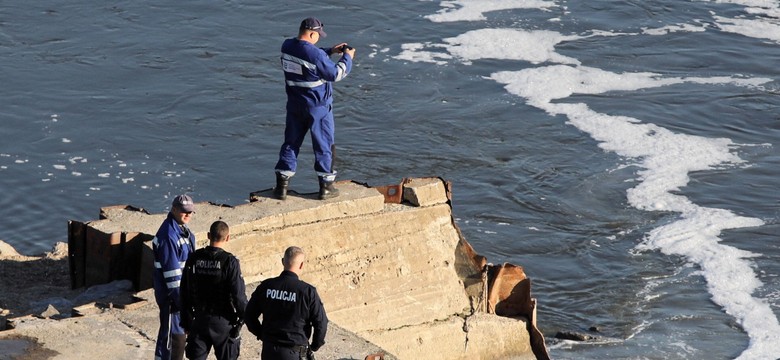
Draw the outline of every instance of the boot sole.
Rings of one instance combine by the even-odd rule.
[[[324,200],[337,197],[339,196],[339,193],[337,191],[336,193],[330,192],[332,193],[323,194],[319,194],[318,198],[320,199],[318,200]]]

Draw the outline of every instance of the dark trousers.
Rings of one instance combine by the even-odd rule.
[[[167,290],[158,291],[158,287],[155,287],[155,295],[160,311],[160,325],[156,341],[155,355],[155,359],[160,360],[182,360],[172,355],[172,351],[174,339],[176,335],[184,336],[184,330],[180,325],[180,313],[177,311],[172,311],[171,301],[167,296]]]
[[[240,338],[231,338],[229,334],[232,327],[227,319],[221,316],[215,315],[197,315],[188,334],[185,352],[188,359],[195,360],[205,360],[213,345],[215,357],[219,360],[234,360],[238,358],[240,349]]]
[[[306,359],[306,348],[298,346],[292,347],[281,346],[264,342],[263,345],[261,355],[261,360],[297,360]]]

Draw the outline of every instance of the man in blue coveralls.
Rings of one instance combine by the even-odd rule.
[[[332,111],[333,93],[332,83],[344,79],[351,71],[355,50],[343,42],[329,49],[315,47],[316,43],[327,34],[323,31],[324,24],[315,18],[310,17],[303,20],[300,25],[298,36],[284,41],[281,48],[281,64],[284,72],[287,97],[284,142],[280,150],[279,159],[275,167],[276,177],[275,197],[281,200],[285,200],[290,179],[296,173],[297,157],[306,134],[310,129],[315,160],[314,167],[319,179],[319,199],[324,200],[338,195],[338,190],[333,185],[337,172],[332,168],[335,123]],[[342,54],[341,58],[335,63],[329,58],[333,54]]]
[[[173,199],[171,210],[157,232],[153,242],[154,264],[153,283],[155,298],[160,310],[160,326],[157,338],[155,352],[155,360],[181,360],[184,354],[185,340],[185,333],[180,324],[180,311],[182,307],[180,295],[180,282],[184,265],[189,256],[195,249],[195,237],[192,231],[187,226],[191,219],[194,211],[194,203],[191,197],[187,195],[179,195]]]

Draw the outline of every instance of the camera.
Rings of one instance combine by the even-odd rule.
[[[350,46],[345,44],[346,45],[342,45],[339,49],[342,53],[346,51],[346,50],[350,50],[354,49]]]

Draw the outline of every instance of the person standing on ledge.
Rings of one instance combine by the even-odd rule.
[[[173,200],[171,210],[157,232],[152,242],[154,258],[153,285],[156,302],[160,310],[160,325],[156,341],[155,360],[179,360],[183,359],[185,343],[185,333],[180,324],[180,310],[182,306],[180,294],[180,282],[184,265],[190,254],[195,251],[195,235],[187,226],[191,219],[194,212],[194,203],[191,197],[187,195],[178,195]]]
[[[297,157],[306,134],[310,129],[315,161],[314,167],[319,179],[319,199],[322,200],[338,196],[338,190],[333,186],[337,172],[333,169],[333,153],[335,125],[332,111],[333,93],[333,82],[342,80],[350,73],[356,50],[345,43],[340,43],[328,49],[315,47],[320,38],[326,37],[323,22],[313,17],[302,20],[299,29],[298,36],[284,41],[281,48],[281,63],[284,73],[287,98],[284,142],[280,150],[279,159],[275,167],[276,181],[274,196],[281,200],[286,199],[289,182],[296,172]],[[341,54],[341,58],[335,63],[329,57],[334,54]]]
[[[224,221],[214,221],[211,226],[208,235],[211,244],[194,252],[187,260],[181,282],[182,304],[182,325],[187,333],[187,344],[185,350],[188,359],[197,360],[206,360],[212,346],[217,360],[236,360],[240,355],[240,331],[244,321],[244,313],[247,302],[245,283],[241,272],[239,260],[232,254],[223,249],[230,239],[229,227]]]
[[[328,321],[322,302],[315,287],[299,279],[299,275],[302,271],[305,258],[303,250],[295,245],[286,249],[282,262],[284,270],[278,277],[265,280],[254,291],[247,305],[245,314],[247,329],[263,342],[261,360],[288,360],[313,359],[312,352],[316,351],[324,345]],[[258,319],[262,315],[263,319],[262,324]],[[313,340],[309,347],[309,337]]]

